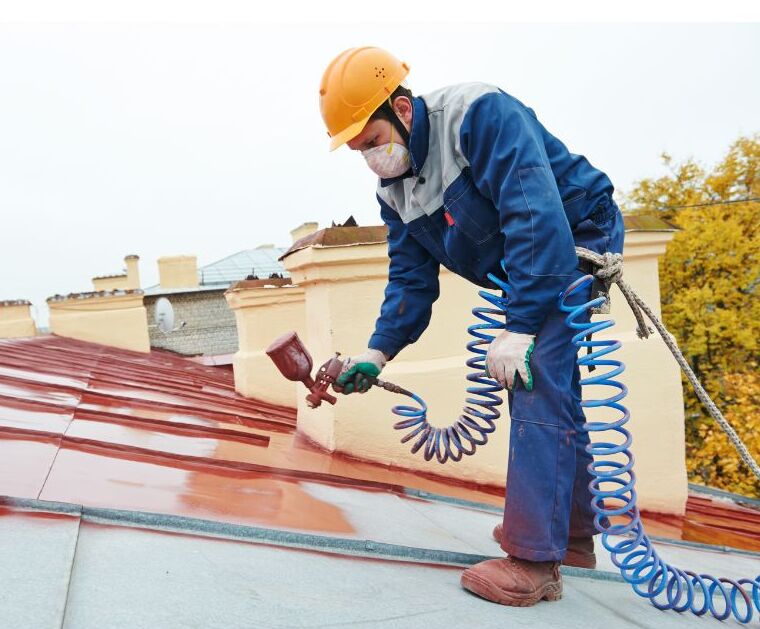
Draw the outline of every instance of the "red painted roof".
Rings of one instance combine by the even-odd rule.
[[[402,493],[406,487],[493,505],[503,504],[501,488],[475,486],[438,476],[378,465],[319,450],[297,435],[295,410],[244,398],[235,393],[231,371],[210,367],[164,352],[139,353],[53,336],[21,339],[0,340],[0,495],[190,516],[236,523],[287,526],[317,531],[348,532],[352,528],[335,504],[322,502],[301,488],[304,481]],[[648,514],[647,529],[651,534],[760,550],[760,511],[701,496],[691,495],[685,518]]]

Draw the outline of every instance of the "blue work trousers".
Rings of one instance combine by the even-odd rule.
[[[584,537],[596,534],[593,522],[594,513],[590,507],[591,496],[588,486],[591,476],[586,467],[592,459],[585,449],[590,437],[582,427],[586,420],[581,405],[581,389],[576,347],[570,342],[575,333],[565,322],[566,314],[554,306],[536,336],[535,347],[530,360],[534,383],[533,391],[526,391],[519,379],[509,397],[511,423],[502,548],[511,555],[531,561],[560,561],[564,557],[569,537]],[[624,232],[622,215],[615,206],[609,217],[598,223],[587,221],[575,235],[577,244],[600,253],[607,251],[622,253]],[[570,296],[568,303],[572,305],[590,301],[591,286]],[[584,274],[579,270],[567,280],[567,285]]]

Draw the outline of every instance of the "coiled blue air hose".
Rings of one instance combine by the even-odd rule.
[[[467,344],[467,349],[475,355],[466,360],[466,365],[473,371],[467,375],[467,380],[474,384],[466,389],[468,395],[463,412],[455,423],[445,428],[431,426],[427,420],[427,405],[420,397],[410,392],[406,392],[420,407],[398,405],[391,408],[394,414],[407,418],[394,424],[396,430],[412,429],[400,440],[404,443],[416,438],[410,452],[415,453],[424,446],[423,457],[429,462],[434,456],[441,465],[449,460],[457,462],[465,455],[474,455],[478,445],[486,445],[489,436],[496,428],[495,422],[500,418],[501,414],[497,407],[503,403],[501,395],[502,388],[496,380],[485,376],[485,362],[488,346],[494,337],[489,331],[503,330],[505,326],[504,319],[510,289],[508,284],[491,273],[487,277],[501,290],[501,296],[481,290],[478,295],[492,305],[472,308],[473,315],[482,322],[469,325],[468,332],[475,338]],[[506,271],[504,260],[501,267]]]
[[[606,372],[584,378],[580,384],[610,387],[614,390],[609,398],[582,400],[583,408],[605,407],[618,412],[619,418],[608,421],[589,421],[583,427],[594,434],[610,431],[619,438],[607,437],[612,441],[593,441],[585,448],[594,458],[588,468],[594,478],[590,483],[595,528],[602,534],[602,542],[624,578],[638,595],[650,600],[660,610],[689,611],[700,617],[708,612],[720,621],[732,617],[741,624],[751,622],[754,610],[760,613],[760,576],[735,580],[684,570],[668,564],[658,553],[644,530],[637,504],[633,455],[631,451],[632,435],[624,426],[629,420],[629,410],[620,403],[627,396],[627,386],[615,379],[626,370],[624,364],[610,355],[622,346],[617,340],[587,338],[613,326],[614,320],[584,321],[589,310],[605,303],[602,296],[577,306],[570,306],[565,302],[569,296],[589,285],[593,280],[592,275],[586,275],[571,284],[559,297],[559,308],[567,313],[566,324],[579,332],[571,339],[578,349],[589,349],[591,353],[578,355],[578,366],[607,368]],[[621,524],[604,523],[606,517],[624,517]],[[612,536],[624,536],[616,541]]]
[[[610,355],[622,346],[618,340],[593,339],[593,335],[612,327],[614,320],[584,321],[586,313],[604,303],[604,296],[576,306],[566,304],[567,297],[593,283],[592,275],[586,275],[572,283],[559,297],[559,308],[567,314],[566,323],[577,332],[572,341],[578,349],[587,349],[590,353],[578,355],[578,366],[609,368],[605,372],[582,379],[580,384],[611,387],[615,391],[609,398],[582,400],[583,408],[605,407],[617,411],[620,417],[611,421],[592,421],[583,425],[586,431],[599,433],[610,430],[619,437],[618,441],[593,441],[586,447],[594,461],[588,466],[593,478],[590,484],[596,529],[602,534],[602,542],[624,578],[638,595],[648,599],[660,610],[689,611],[699,616],[709,613],[720,621],[732,617],[740,623],[750,623],[756,610],[760,615],[760,576],[735,580],[681,569],[667,563],[658,553],[645,532],[637,504],[631,434],[625,427],[630,415],[628,409],[620,403],[627,396],[627,386],[615,379],[626,370],[624,364]],[[487,348],[494,337],[490,332],[504,329],[503,320],[508,300],[509,285],[491,274],[488,278],[502,290],[501,297],[481,290],[478,294],[492,305],[474,308],[472,314],[482,322],[469,326],[468,331],[474,338],[466,347],[474,354],[465,364],[474,371],[466,377],[474,385],[467,388],[467,403],[458,421],[447,428],[432,427],[427,420],[427,405],[418,395],[405,391],[419,406],[396,405],[391,411],[405,419],[394,424],[397,430],[411,429],[402,439],[402,444],[416,438],[411,449],[414,454],[424,447],[423,455],[429,462],[434,456],[441,465],[449,460],[460,461],[464,455],[473,455],[478,446],[486,444],[501,414],[497,407],[502,404],[500,384],[484,375]],[[605,518],[623,517],[624,523],[613,524]]]

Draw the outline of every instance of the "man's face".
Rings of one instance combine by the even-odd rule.
[[[378,146],[390,143],[392,138],[394,143],[405,146],[406,144],[397,131],[387,119],[376,119],[369,121],[360,134],[346,143],[351,150],[361,151]],[[412,105],[410,99],[404,96],[399,96],[393,102],[394,111],[407,129],[411,129],[412,115]]]
[[[388,120],[380,119],[376,119],[368,122],[360,134],[346,143],[351,150],[362,151],[381,145],[388,144],[391,140],[392,125]],[[403,139],[399,137],[399,134],[393,128],[393,141],[402,145],[404,145]]]

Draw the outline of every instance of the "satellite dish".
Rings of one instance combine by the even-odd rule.
[[[164,297],[160,297],[155,304],[155,318],[157,322],[157,326],[163,333],[171,333],[174,329],[174,321],[175,319],[173,306],[168,299]]]

